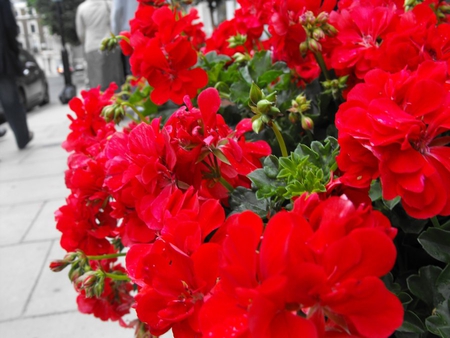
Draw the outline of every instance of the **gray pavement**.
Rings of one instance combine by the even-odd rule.
[[[77,311],[76,294],[67,276],[67,270],[57,273],[51,272],[48,266],[52,260],[63,258],[65,251],[59,247],[60,232],[55,229],[54,212],[63,205],[68,192],[64,183],[67,154],[60,146],[68,134],[69,120],[66,115],[70,113],[69,105],[62,105],[53,101],[48,106],[36,108],[28,114],[29,127],[34,133],[34,138],[26,149],[18,151],[13,135],[7,124],[2,124],[8,128],[7,134],[0,139],[0,338],[55,338],[92,337],[125,338],[134,336],[133,330],[120,327],[117,322],[104,322],[90,315],[84,315]],[[169,333],[166,338],[173,337]]]

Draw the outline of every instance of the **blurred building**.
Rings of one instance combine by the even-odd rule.
[[[20,33],[18,39],[24,48],[35,56],[36,60],[47,75],[57,74],[57,69],[61,62],[61,38],[57,35],[51,34],[49,28],[45,26],[41,23],[40,16],[34,8],[28,7],[26,0],[12,0],[13,8]],[[69,59],[82,57],[82,51],[78,47],[72,48],[68,46],[70,48]]]

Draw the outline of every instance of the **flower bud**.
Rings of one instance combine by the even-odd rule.
[[[257,102],[257,107],[258,111],[262,113],[263,114],[267,113],[270,109],[272,105],[272,102],[271,102],[266,99],[264,99]]]
[[[232,37],[227,40],[229,43],[229,48],[235,48],[239,46],[244,45],[247,39],[247,37],[246,35],[242,35],[238,33],[238,34]]]
[[[288,116],[289,119],[291,123],[295,124],[296,123],[299,121],[300,115],[298,113],[290,112]]]
[[[301,115],[301,125],[304,130],[313,130],[314,128],[314,123],[312,119],[311,118],[304,115]]]
[[[312,38],[317,41],[323,39],[325,36],[325,34],[322,29],[318,28],[315,28],[312,33]]]
[[[300,52],[302,56],[305,56],[309,48],[308,47],[308,42],[306,41],[302,41],[304,42],[300,43],[299,50],[300,48]]]
[[[317,41],[313,39],[310,39],[308,40],[309,48],[312,52],[318,52],[322,51],[322,49],[321,44],[317,42]]]
[[[251,86],[250,93],[250,100],[255,106],[262,98],[262,92],[260,88],[253,82]]]
[[[258,134],[260,132],[264,129],[264,125],[261,119],[262,118],[256,118],[256,119],[252,121],[252,128],[254,132]]]
[[[329,18],[329,14],[326,12],[321,12],[317,17],[317,19],[316,17],[317,22],[321,23],[325,23],[327,22]]]
[[[62,260],[55,260],[50,263],[49,268],[54,272],[59,272],[61,271],[71,263],[66,262],[68,261]]]
[[[235,62],[242,62],[249,61],[250,59],[250,55],[238,52],[233,55],[233,60],[234,58]]]

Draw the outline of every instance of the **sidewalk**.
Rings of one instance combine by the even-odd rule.
[[[11,129],[0,140],[0,332],[1,338],[73,338],[77,337],[110,338],[125,338],[134,336],[133,330],[121,328],[117,322],[104,322],[90,315],[84,315],[77,311],[76,294],[67,276],[67,270],[54,274],[48,267],[51,260],[63,258],[65,251],[59,247],[60,232],[55,229],[54,211],[64,204],[68,192],[64,183],[64,172],[66,165],[67,153],[61,148],[61,144],[68,134],[69,119],[65,116],[70,112],[68,105],[53,103],[47,106],[34,109],[28,116],[29,127],[34,133],[34,139],[27,148],[21,151],[17,149]]]

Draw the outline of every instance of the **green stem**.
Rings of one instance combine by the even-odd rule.
[[[122,274],[117,274],[104,272],[104,273],[106,277],[114,280],[123,281],[128,281],[132,280],[126,275]]]
[[[435,216],[431,218],[430,219],[434,227],[440,227],[439,221],[438,221],[436,216]]]
[[[288,155],[287,149],[282,135],[280,131],[275,123],[271,123],[271,127],[274,132],[280,147],[281,153],[283,157],[287,157]]]
[[[324,75],[327,81],[331,79],[331,77],[327,68],[325,64],[325,62],[321,53],[319,52],[313,52],[315,59]]]
[[[87,259],[92,260],[98,260],[109,259],[126,256],[126,253],[118,253],[114,254],[109,254],[93,256],[86,256]]]
[[[131,45],[130,40],[128,37],[122,35],[119,35],[115,37],[118,38],[125,40],[129,45]]]
[[[231,194],[234,190],[234,187],[230,184],[221,176],[219,179],[219,181]]]
[[[142,114],[134,105],[128,102],[124,102],[123,105],[126,106],[130,107],[139,117],[142,122],[147,123],[148,123],[147,119]]]

